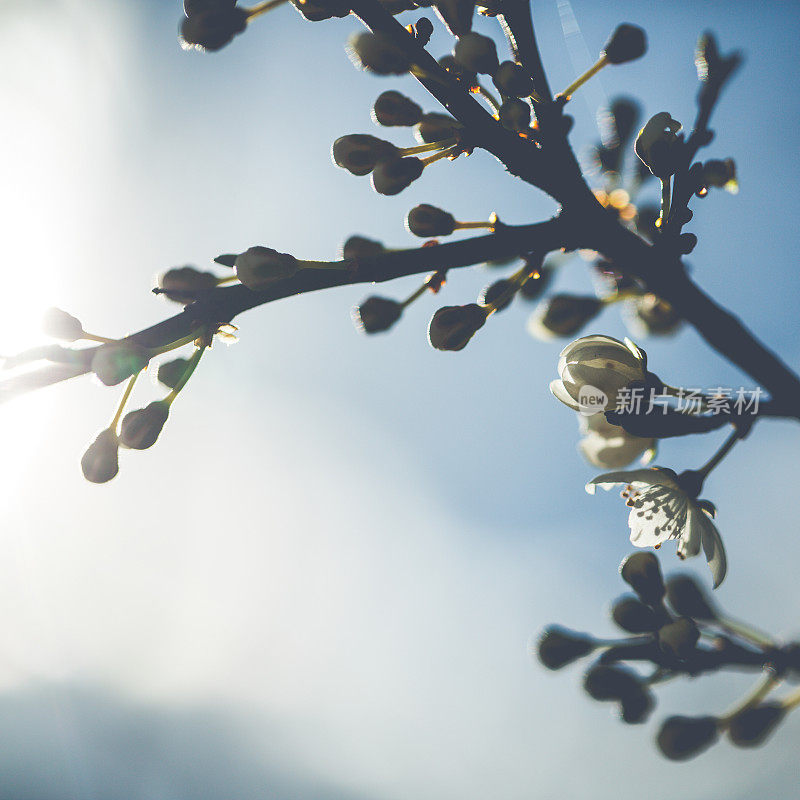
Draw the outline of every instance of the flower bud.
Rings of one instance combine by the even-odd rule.
[[[687,617],[681,617],[673,622],[666,624],[658,630],[658,642],[661,650],[678,659],[685,660],[689,658],[694,654],[700,634],[696,624]]]
[[[488,310],[474,303],[462,306],[447,306],[436,311],[430,322],[428,332],[429,342],[434,348],[445,351],[458,351],[463,349],[472,337],[485,323]]]
[[[624,596],[614,602],[611,611],[612,618],[621,629],[633,633],[648,633],[657,629],[659,625],[659,619],[653,610],[636,597]]]
[[[544,630],[537,644],[537,655],[542,664],[550,670],[557,670],[592,652],[597,645],[591,636],[573,632],[559,626],[550,626]]]
[[[390,127],[394,126],[407,127],[415,125],[421,120],[423,112],[420,106],[409,98],[397,91],[391,90],[382,93],[376,100],[373,107],[373,117],[378,124]]]
[[[118,473],[118,440],[115,432],[109,428],[100,432],[84,453],[81,459],[81,468],[85,479],[93,483],[105,483],[114,478]]]
[[[159,400],[151,403],[144,408],[131,411],[123,418],[120,429],[120,441],[124,446],[132,449],[143,450],[154,445],[165,424],[169,414],[170,403],[166,400]]]
[[[350,12],[348,5],[340,0],[291,0],[292,4],[304,18],[312,22],[316,22],[338,17],[340,18],[348,16]]]
[[[235,265],[236,275],[243,285],[254,291],[262,291],[278,281],[292,277],[299,270],[299,264],[296,258],[291,255],[277,252],[273,249],[260,246],[251,247],[236,258]]]
[[[198,270],[190,266],[171,269],[158,276],[158,284],[159,294],[175,302],[187,304],[195,301],[199,295],[216,287],[218,281],[217,276],[210,272]]]
[[[372,173],[371,181],[373,188],[377,193],[385,195],[396,195],[406,188],[422,174],[425,164],[417,157],[406,157],[383,160],[379,161]]]
[[[764,742],[786,716],[787,710],[782,703],[774,702],[760,705],[745,709],[737,714],[730,720],[727,730],[728,735],[732,743],[740,747],[756,747]]]
[[[151,356],[148,351],[132,343],[124,341],[103,346],[96,351],[92,359],[91,369],[104,385],[115,385],[136,374],[146,367]]]
[[[713,620],[717,618],[717,614],[712,603],[695,579],[688,575],[673,575],[666,581],[666,598],[673,610],[681,616],[697,620]]]
[[[416,136],[424,143],[434,143],[453,138],[457,138],[461,132],[462,125],[452,117],[446,114],[435,112],[430,112],[423,115],[416,128]]]
[[[477,75],[473,70],[469,70],[457,61],[452,54],[447,54],[438,60],[439,65],[443,68],[458,81],[467,84],[471,87],[475,85],[477,81]]]
[[[364,332],[370,334],[385,331],[392,327],[402,314],[403,310],[403,304],[391,299],[378,296],[371,296],[354,309],[353,315],[354,321]]]
[[[501,279],[485,287],[481,292],[478,301],[480,305],[494,305],[497,301],[501,301],[495,307],[496,312],[502,311],[510,305],[515,295],[514,288],[514,284],[509,279]]]
[[[617,27],[606,44],[601,54],[612,64],[623,64],[640,58],[647,51],[647,38],[644,30],[637,26],[623,23]]]
[[[453,53],[455,60],[469,70],[478,73],[493,74],[498,68],[499,64],[495,42],[491,38],[475,33],[467,33],[457,38]]]
[[[364,176],[372,172],[379,160],[395,157],[398,152],[396,147],[388,142],[373,136],[364,134],[351,134],[338,138],[332,145],[332,157],[336,165],[345,169],[357,176]]]
[[[474,0],[439,0],[433,4],[437,14],[445,24],[450,33],[457,37],[471,32],[475,4]]]
[[[640,131],[636,140],[634,149],[637,156],[648,168],[652,174],[662,179],[669,177],[678,169],[681,156],[683,152],[683,141],[677,135],[683,126],[666,112],[660,112],[652,117]]]
[[[443,210],[428,204],[421,204],[416,206],[408,213],[406,221],[407,228],[412,234],[424,238],[440,236],[447,236],[453,233],[456,225],[456,221],[453,215]]]
[[[520,295],[527,300],[534,300],[539,298],[548,287],[552,279],[554,272],[552,268],[546,266],[542,266],[537,269],[537,274],[527,279],[520,289]]]
[[[501,106],[498,112],[499,119],[502,125],[509,130],[519,132],[526,131],[530,128],[531,118],[531,109],[530,105],[521,99],[512,98],[506,100]]]
[[[641,336],[667,336],[675,333],[681,324],[682,319],[672,305],[651,293],[648,293],[632,300],[631,304],[627,308],[628,317],[627,321],[632,331]]]
[[[64,341],[77,341],[83,337],[84,331],[81,322],[77,318],[58,308],[50,308],[45,312],[42,322],[42,331],[47,336]]]
[[[157,372],[157,379],[160,383],[168,388],[173,389],[183,376],[190,363],[189,359],[183,358],[178,358],[173,360],[159,364]]]
[[[584,678],[584,689],[592,698],[599,701],[614,700],[620,700],[641,692],[641,684],[639,679],[632,670],[618,666],[594,665],[586,674]]]
[[[695,57],[695,63],[697,70],[698,78],[705,83],[711,82],[719,84],[732,72],[736,69],[741,62],[741,54],[736,52],[724,57],[720,54],[714,35],[706,31],[698,42]]]
[[[652,692],[640,686],[639,691],[631,692],[621,699],[620,704],[620,716],[623,722],[630,724],[640,724],[646,722],[655,707],[655,701]]]
[[[655,555],[650,552],[637,552],[628,556],[622,563],[620,567],[620,573],[623,580],[631,586],[641,599],[650,604],[657,604],[664,598],[665,589],[659,563]]]
[[[182,21],[180,39],[183,47],[209,51],[217,51],[226,45],[238,34],[246,29],[248,16],[245,10],[235,6],[221,6],[215,9],[211,8],[193,13]]]
[[[531,333],[540,338],[567,337],[578,333],[583,326],[599,314],[603,307],[602,301],[594,297],[586,297],[569,294],[557,294],[544,301],[537,309],[529,320],[528,327]]]
[[[417,6],[412,0],[379,0],[381,4],[388,13],[392,15],[396,15],[408,11],[414,10]]]
[[[404,74],[409,70],[411,63],[405,51],[392,42],[386,34],[382,33],[361,32],[351,36],[348,42],[348,49],[353,60],[364,69],[381,75]]]
[[[705,162],[702,166],[702,182],[705,187],[710,187],[723,188],[732,193],[738,192],[738,185],[736,173],[736,168],[734,160],[729,158],[724,160],[713,159]]]
[[[700,717],[673,716],[665,720],[657,736],[657,744],[663,755],[671,760],[678,761],[688,760],[704,751],[718,740],[719,732],[716,718],[708,716]]]
[[[382,243],[362,236],[355,235],[348,238],[345,242],[342,248],[342,258],[346,260],[375,257],[385,252],[385,248]]]
[[[521,65],[511,61],[503,61],[493,75],[493,82],[495,86],[504,96],[521,98],[529,96],[533,91],[533,80]]]
[[[616,99],[611,103],[609,111],[614,129],[614,137],[616,146],[622,146],[626,145],[633,133],[639,117],[639,107],[637,103],[629,98],[622,97]]]

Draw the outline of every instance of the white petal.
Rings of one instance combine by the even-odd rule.
[[[689,504],[685,529],[679,540],[677,551],[680,556],[685,558],[696,556],[700,550],[703,526],[702,513],[695,507],[691,504]]]
[[[591,494],[595,494],[595,487],[599,486],[607,490],[618,484],[626,485],[630,484],[636,487],[655,485],[663,485],[680,491],[668,471],[654,467],[632,470],[606,473],[595,478],[586,485],[586,491]]]
[[[697,516],[702,520],[702,546],[712,574],[714,588],[718,587],[724,579],[727,571],[727,559],[723,543],[720,534],[713,522],[702,513]]]
[[[561,380],[554,380],[549,385],[551,393],[560,401],[569,407],[576,411],[580,408],[578,405],[569,394],[566,390]]]
[[[650,440],[625,435],[619,428],[620,435],[614,436],[604,436],[597,433],[591,432],[579,442],[579,448],[584,457],[591,463],[596,466],[608,469],[618,469],[626,466],[636,459],[651,444]]]

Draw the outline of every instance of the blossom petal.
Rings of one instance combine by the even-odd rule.
[[[606,473],[597,477],[585,485],[586,491],[590,494],[594,494],[597,486],[607,490],[616,485],[629,485],[638,486],[661,485],[679,490],[672,477],[674,472],[657,467]]]
[[[575,411],[578,411],[579,407],[575,400],[570,396],[561,380],[554,380],[549,385],[551,393],[560,401]]]
[[[688,506],[686,524],[684,530],[681,534],[677,549],[677,554],[683,558],[694,557],[699,553],[701,544],[703,525],[702,512],[697,509],[691,502]]]
[[[721,536],[713,522],[702,513],[697,516],[702,520],[702,547],[710,568],[713,580],[713,588],[717,588],[725,578],[727,570],[727,558]]]

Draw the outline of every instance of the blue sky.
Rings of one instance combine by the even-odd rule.
[[[0,652],[0,798],[112,798],[254,797],[449,798],[684,797],[786,796],[795,783],[799,722],[791,719],[766,749],[744,754],[723,744],[689,765],[668,765],[653,752],[654,725],[628,729],[580,692],[580,671],[546,674],[527,654],[528,641],[550,621],[608,633],[607,604],[623,590],[615,567],[630,550],[623,506],[612,496],[590,498],[582,488],[594,472],[578,458],[575,416],[548,395],[560,345],[537,342],[524,331],[529,307],[520,304],[491,320],[463,353],[439,353],[426,344],[427,320],[438,305],[470,302],[493,275],[480,267],[454,275],[437,299],[420,301],[386,337],[359,337],[348,312],[370,289],[353,286],[276,303],[240,317],[240,343],[212,348],[181,399],[154,450],[125,455],[118,479],[101,488],[83,482],[78,466],[81,451],[112,414],[117,395],[84,379],[8,404],[0,417],[4,445]],[[270,14],[218,55],[187,54],[177,47],[178,2],[6,0],[0,7],[0,88],[8,117],[0,159],[6,276],[0,342],[6,352],[35,340],[37,318],[49,304],[66,308],[99,334],[122,335],[173,312],[148,292],[159,270],[262,244],[306,258],[331,258],[350,233],[368,234],[396,247],[415,244],[402,225],[409,207],[428,201],[470,220],[496,212],[509,223],[541,220],[554,211],[552,201],[508,176],[486,153],[435,166],[398,198],[377,197],[367,184],[330,164],[329,144],[342,133],[375,132],[368,111],[378,92],[396,87],[436,110],[409,78],[380,79],[354,71],[342,46],[355,20],[312,25],[288,8]],[[748,60],[718,110],[713,157],[736,157],[742,190],[735,198],[719,191],[697,205],[690,228],[701,240],[690,261],[699,284],[737,313],[793,366],[800,366],[797,324],[798,67],[794,55],[800,8],[795,4],[621,2],[613,6],[574,0],[572,7],[591,53],[623,19],[648,29],[651,50],[641,62],[604,71],[598,84],[574,100],[576,147],[596,138],[592,102],[624,93],[640,97],[646,116],[664,110],[688,124],[696,85],[691,55],[699,32],[714,29],[723,48],[740,47]],[[719,598],[734,613],[786,636],[800,633],[795,586],[797,433],[790,423],[766,422],[708,480],[732,566]],[[751,385],[688,330],[669,341],[644,341],[653,370],[673,385]],[[666,686],[654,720],[673,713],[722,711],[749,685],[747,677]],[[533,3],[543,53],[554,88],[575,77],[554,0]],[[718,443],[718,435],[663,445],[657,463],[681,469],[703,464]],[[586,292],[591,278],[577,259],[558,275],[557,288]],[[587,333],[626,334],[612,308]],[[417,285],[412,277],[380,290],[402,298]],[[451,43],[440,34],[431,50],[444,55]],[[157,391],[145,384],[136,398],[146,403]],[[662,552],[664,568],[678,568],[672,552]]]

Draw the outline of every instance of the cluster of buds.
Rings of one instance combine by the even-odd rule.
[[[546,628],[536,644],[536,653],[543,666],[555,671],[592,654],[597,657],[584,675],[584,689],[594,700],[618,703],[621,719],[627,723],[645,723],[655,706],[654,690],[660,683],[682,677],[690,678],[727,669],[761,671],[762,676],[753,690],[725,714],[710,716],[671,716],[661,724],[655,741],[663,755],[672,760],[687,760],[706,750],[724,734],[738,747],[756,747],[767,739],[790,710],[800,705],[800,689],[776,700],[767,699],[783,680],[800,678],[800,642],[781,643],[724,613],[691,575],[675,574],[664,581],[657,558],[651,553],[638,552],[625,559],[620,568],[621,577],[634,591],[615,600],[610,608],[613,622],[629,636],[614,640],[602,639],[556,626]]]
[[[413,181],[420,177],[425,167],[443,158],[455,158],[463,151],[456,137],[406,148],[399,148],[389,142],[367,134],[354,134],[341,137],[334,142],[332,149],[332,157],[335,164],[358,176],[364,176],[371,174],[372,185],[375,191],[384,195],[395,195],[407,188]],[[433,153],[426,157],[417,157],[425,153]]]
[[[274,8],[284,4],[287,0],[267,0],[251,8],[242,8],[237,5],[237,0],[184,0],[184,11],[185,17],[181,24],[179,41],[185,49],[196,49],[204,51],[218,51],[232,41],[234,37],[245,30],[250,20]]]

